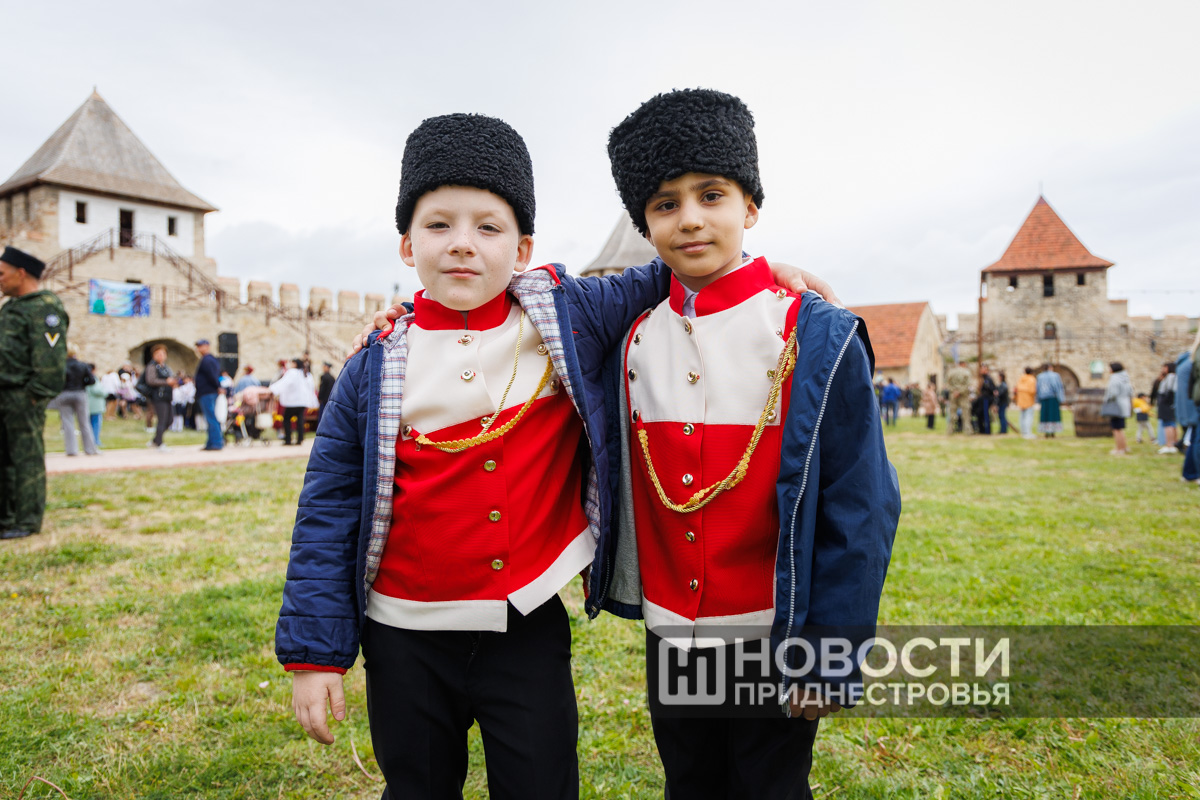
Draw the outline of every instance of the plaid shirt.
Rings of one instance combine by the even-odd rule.
[[[398,319],[389,333],[385,330],[371,346],[383,346],[377,443],[378,466],[375,503],[366,555],[364,590],[369,591],[377,575],[391,527],[396,465],[396,438],[400,430],[403,390],[408,354],[408,330],[414,315],[408,314]],[[552,293],[558,282],[552,267],[547,266],[516,274],[510,283],[508,290],[525,311],[531,324],[537,329],[549,351],[556,373],[578,412],[580,405],[567,367],[561,331]],[[584,508],[592,535],[598,540],[600,533],[599,480],[594,464],[589,467]]]

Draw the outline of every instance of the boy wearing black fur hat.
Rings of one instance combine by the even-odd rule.
[[[740,99],[707,89],[660,94],[640,107],[612,131],[608,145],[613,174],[629,215],[673,272],[668,299],[638,319],[610,364],[612,427],[621,431],[617,528],[601,539],[602,562],[615,565],[598,584],[605,608],[621,616],[645,618],[651,717],[670,798],[805,798],[818,717],[853,702],[862,677],[857,663],[846,676],[821,668],[805,672],[798,642],[835,633],[858,644],[872,636],[901,502],[895,472],[887,459],[873,391],[871,346],[861,319],[810,294],[796,295],[777,285],[762,259],[744,258],[743,233],[756,223],[763,202],[752,116]],[[746,687],[774,698],[752,718],[717,715],[708,705],[682,712],[672,692],[673,671],[681,662],[690,676],[723,675],[709,700],[724,695],[730,706]]]
[[[374,753],[388,784],[384,797],[460,797],[466,773],[466,733],[473,721],[479,721],[487,760],[489,792],[493,798],[564,798],[578,795],[577,716],[570,666],[570,623],[556,592],[592,562],[600,529],[606,524],[612,496],[600,479],[608,473],[603,393],[599,386],[602,361],[640,310],[665,297],[669,272],[659,264],[632,270],[616,279],[575,281],[556,265],[513,275],[530,264],[535,210],[531,161],[522,138],[500,119],[456,113],[425,120],[406,141],[396,216],[402,258],[422,279],[413,310],[376,336],[340,373],[322,417],[301,496],[276,640],[277,656],[294,678],[294,709],[305,730],[320,742],[332,742],[325,718],[326,702],[343,719],[342,675],[363,651]]]

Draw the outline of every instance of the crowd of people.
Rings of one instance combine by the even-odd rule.
[[[892,379],[878,379],[874,386],[884,424],[895,426],[901,408],[909,409],[912,416],[925,416],[927,429],[934,430],[938,413],[945,415],[948,434],[965,433],[992,435],[995,422],[1001,435],[1017,429],[1024,439],[1052,438],[1063,432],[1062,409],[1067,399],[1062,377],[1048,363],[1038,371],[1029,366],[1011,387],[1004,370],[993,374],[987,365],[981,365],[976,377],[962,360],[948,369],[944,387],[939,391],[937,375],[930,375],[924,389],[914,383],[902,387]],[[1200,486],[1200,455],[1196,441],[1200,415],[1200,377],[1195,365],[1200,356],[1200,333],[1194,345],[1164,364],[1148,392],[1138,393],[1122,363],[1110,362],[1110,376],[1098,414],[1109,421],[1115,445],[1110,454],[1120,456],[1130,453],[1126,430],[1127,421],[1132,418],[1137,424],[1135,443],[1157,445],[1157,455],[1184,455],[1181,479]],[[1015,428],[1008,416],[1009,407],[1016,405],[1019,423]]]
[[[59,412],[66,456],[100,454],[104,421],[129,418],[142,422],[150,439],[145,446],[167,452],[166,433],[188,430],[208,432],[202,450],[221,450],[228,438],[236,442],[260,440],[265,429],[276,430],[285,445],[302,444],[306,426],[314,425],[331,392],[335,378],[331,363],[325,361],[320,379],[315,382],[307,352],[302,359],[280,360],[274,380],[261,381],[252,365],[246,365],[236,382],[210,353],[207,339],[195,343],[200,359],[195,375],[175,371],[167,364],[168,348],[162,343],[152,346],[149,360],[141,369],[129,362],[100,375],[95,364],[78,361],[74,347],[67,350],[65,387],[47,406]],[[316,420],[308,411],[317,410]]]
[[[1131,452],[1125,430],[1131,416],[1137,423],[1136,442],[1157,445],[1157,454],[1165,456],[1184,455],[1180,479],[1200,486],[1200,448],[1197,444],[1197,429],[1200,424],[1200,376],[1195,366],[1200,355],[1200,333],[1191,349],[1180,353],[1175,360],[1164,362],[1148,393],[1137,393],[1127,372],[1119,361],[1109,364],[1111,373],[1105,392],[1100,414],[1108,419],[1113,431],[1114,447],[1110,454],[1123,457]]]

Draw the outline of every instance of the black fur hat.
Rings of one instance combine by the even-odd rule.
[[[611,131],[608,146],[612,173],[624,205],[641,233],[646,233],[645,203],[658,189],[661,183],[691,172],[715,174],[734,180],[761,206],[763,201],[763,191],[759,174],[757,148],[752,114],[740,98],[710,89],[686,89],[660,94],[644,103]]]
[[[401,233],[407,232],[415,205],[421,196],[442,186],[454,185],[480,188],[492,192],[507,201],[513,209],[522,234],[532,234],[534,230],[535,202],[532,162],[524,140],[511,126],[501,120],[483,115],[458,113],[425,119],[409,136],[405,146],[396,215],[397,227]]]

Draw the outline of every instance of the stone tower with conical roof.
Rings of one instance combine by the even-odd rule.
[[[1169,317],[1163,320],[1128,316],[1127,301],[1108,299],[1107,273],[1114,263],[1091,253],[1044,198],[1040,196],[1000,258],[980,271],[983,292],[981,327],[977,314],[959,314],[960,356],[975,358],[978,330],[982,327],[983,360],[994,370],[1005,370],[1012,386],[1026,366],[1037,368],[1050,363],[1062,376],[1070,399],[1081,389],[1100,389],[1107,383],[1110,362],[1119,361],[1127,368],[1137,390],[1147,392],[1162,363],[1189,344],[1197,323],[1185,317]]]
[[[111,228],[118,231],[126,243],[139,235],[155,235],[177,253],[207,268],[204,250],[204,215],[217,209],[182,186],[96,91],[0,186],[0,236],[45,258],[76,246]]]
[[[169,364],[176,369],[192,373],[198,360],[192,346],[198,338],[208,339],[231,374],[248,363],[258,367],[261,377],[273,378],[272,365],[282,358],[295,358],[307,351],[316,364],[325,359],[339,364],[349,342],[385,298],[371,293],[364,299],[356,292],[334,292],[314,286],[305,307],[296,284],[281,284],[277,290],[263,281],[249,281],[245,303],[239,278],[218,275],[216,264],[205,252],[204,217],[217,208],[184,187],[95,91],[0,187],[0,244],[12,244],[47,261],[46,286],[59,295],[70,316],[68,339],[83,360],[93,362],[104,372],[127,361],[142,365],[152,344],[167,344]],[[115,296],[127,300],[115,305],[108,301]]]

